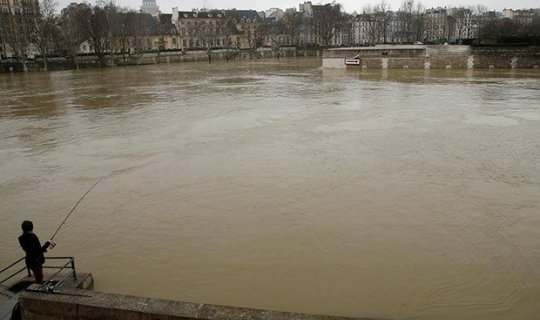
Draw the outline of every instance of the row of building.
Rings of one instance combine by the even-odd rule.
[[[298,41],[293,40],[294,36],[275,28],[261,28],[263,24],[267,25],[276,24],[287,14],[293,15],[298,14],[308,18],[313,16],[313,7],[318,7],[310,2],[300,4],[298,12],[294,7],[284,11],[275,7],[262,12],[258,12],[254,10],[210,10],[204,9],[188,11],[180,11],[175,6],[170,14],[161,12],[155,0],[144,0],[140,10],[143,13],[149,14],[159,20],[161,24],[173,26],[171,34],[165,35],[167,39],[155,36],[151,39],[152,49],[182,49],[203,48],[208,46],[215,47],[233,47],[241,50],[252,49],[258,47],[275,47],[297,45],[302,46],[318,43],[311,30],[304,30],[299,34]],[[206,35],[204,29],[208,30],[209,25],[211,30]]]
[[[344,13],[344,23],[339,25],[331,41],[331,46],[362,46],[380,44],[442,43],[450,43],[467,42],[478,37],[481,26],[490,21],[506,18],[524,25],[540,20],[540,9],[517,10],[507,9],[499,12],[491,11],[475,13],[469,8],[459,8],[432,8],[419,13],[409,13],[401,11],[391,11],[356,14],[349,15]],[[272,8],[262,12],[256,12],[252,10],[228,11],[224,13],[223,17],[232,17],[236,19],[244,19],[253,23],[249,28],[253,33],[258,29],[256,24],[278,22],[288,15],[300,15],[304,24],[296,27],[297,34],[271,34],[265,35],[262,45],[269,46],[276,44],[280,45],[313,46],[325,46],[316,29],[309,22],[321,5],[314,5],[309,1],[300,4],[298,9],[292,8],[284,10],[277,8]],[[182,38],[185,34],[183,26],[190,23],[195,24],[199,21],[205,20],[209,17],[200,11],[186,12],[180,12],[174,7],[172,15],[165,15],[177,28]],[[157,17],[161,14],[155,0],[144,0],[141,11]],[[241,40],[236,38],[230,43],[241,48],[250,47],[248,34]],[[197,44],[190,43],[189,39],[182,39],[182,48]]]

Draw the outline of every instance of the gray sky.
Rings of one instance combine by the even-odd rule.
[[[209,8],[227,9],[231,8],[244,9],[254,9],[258,11],[262,11],[274,7],[282,8],[283,9],[293,7],[298,8],[298,4],[304,2],[304,0],[222,0],[156,0],[158,5],[163,13],[170,13],[173,6],[177,7],[181,10],[190,10],[194,8],[200,8],[204,7]],[[461,5],[466,6],[480,4],[486,5],[490,10],[501,10],[505,8],[520,9],[527,9],[540,7],[538,0],[423,0],[422,2],[426,7],[449,6],[457,6]],[[375,4],[380,2],[380,0],[342,0],[338,2],[343,4],[346,11],[351,12],[355,11],[360,12],[362,8],[368,4]],[[119,5],[137,9],[141,6],[143,0],[115,0]],[[386,0],[394,10],[399,8],[403,0]],[[71,2],[84,2],[80,0],[59,0],[59,10]],[[316,0],[311,2],[315,4],[331,2],[331,0],[325,1],[320,1]],[[87,0],[87,2],[93,3],[95,0]]]

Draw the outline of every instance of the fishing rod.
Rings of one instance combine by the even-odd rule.
[[[77,207],[91,190],[101,182],[104,178],[105,177],[102,177],[93,185],[88,189],[78,201],[70,211],[58,228],[55,232],[50,239],[51,244],[55,244],[52,241],[57,234],[71,215],[75,210]]]

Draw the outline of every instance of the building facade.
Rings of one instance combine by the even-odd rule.
[[[16,57],[25,59],[28,58],[32,59],[35,55],[39,54],[39,50],[32,42],[33,34],[35,30],[35,20],[39,14],[39,4],[37,0],[0,0],[0,59],[3,59]]]
[[[448,18],[447,9],[437,8],[435,9],[429,9],[425,11],[424,17],[425,21],[424,28],[424,38],[426,42],[448,42]]]

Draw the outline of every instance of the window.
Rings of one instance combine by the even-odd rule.
[[[19,8],[15,8],[15,13],[16,15],[20,15],[20,13],[21,13]]]
[[[9,12],[8,8],[4,7],[2,9],[2,13],[4,14],[8,14]]]

